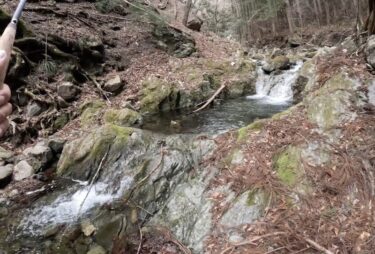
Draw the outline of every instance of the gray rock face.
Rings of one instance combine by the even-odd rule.
[[[29,177],[33,175],[34,174],[34,170],[32,166],[25,160],[23,160],[21,161],[15,165],[14,170],[13,177],[15,181],[19,181]]]
[[[69,82],[63,82],[58,86],[57,91],[58,95],[62,98],[67,101],[71,101],[71,100],[75,99],[79,91],[75,85],[73,83]]]
[[[251,223],[257,219],[261,216],[266,206],[267,200],[267,195],[260,191],[247,191],[241,195],[238,199],[233,202],[232,206],[223,216],[219,223],[225,227],[236,227],[245,224]]]
[[[56,154],[57,154],[61,153],[66,142],[66,140],[58,138],[53,138],[48,141],[48,147]]]
[[[124,87],[124,83],[122,81],[120,76],[118,75],[116,75],[110,79],[104,84],[103,88],[105,91],[112,92],[117,92],[123,88]]]
[[[2,161],[10,159],[14,155],[13,152],[7,150],[1,147],[0,148],[0,160]]]
[[[375,68],[375,35],[373,35],[369,37],[366,45],[365,52],[366,57],[367,61],[371,66]]]

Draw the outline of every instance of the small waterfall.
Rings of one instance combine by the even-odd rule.
[[[293,98],[292,84],[298,77],[297,73],[302,66],[304,62],[299,61],[290,69],[282,72],[282,73],[277,75],[271,74],[265,74],[260,65],[257,70],[258,78],[256,84],[256,95],[249,96],[246,98],[260,100],[266,103],[273,104],[280,104],[289,103]]]

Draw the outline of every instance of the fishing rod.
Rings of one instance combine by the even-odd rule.
[[[15,38],[17,29],[17,25],[27,0],[20,0],[20,1],[14,13],[10,22],[6,28],[1,36],[0,41],[0,50],[4,50],[6,55],[6,57],[4,66],[5,67],[0,70],[0,89],[2,89],[8,67]]]

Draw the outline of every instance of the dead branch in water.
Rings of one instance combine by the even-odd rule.
[[[223,84],[213,95],[213,96],[208,99],[204,105],[192,112],[192,113],[196,113],[204,109],[219,95],[226,86],[226,84]]]

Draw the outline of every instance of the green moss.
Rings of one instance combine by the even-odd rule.
[[[297,148],[293,147],[289,147],[289,148],[277,156],[275,163],[275,167],[278,178],[285,184],[291,187],[295,186],[297,182],[298,177],[301,175],[300,166],[301,168],[300,157],[300,152]]]
[[[97,100],[92,101],[83,103],[80,107],[81,117],[80,115],[80,120],[82,125],[86,126],[90,125],[94,123],[101,112],[101,111],[106,105],[103,101]]]
[[[142,85],[143,87],[141,94],[140,107],[142,112],[157,112],[163,108],[162,102],[168,102],[169,98],[174,90],[172,87],[172,85],[163,80],[156,78],[151,78],[151,79],[144,81]],[[169,105],[165,105],[167,110]],[[172,105],[169,109],[174,107]]]
[[[245,127],[241,128],[237,131],[238,135],[237,138],[237,142],[241,142],[245,141],[248,136],[249,132],[255,131],[253,132],[259,132],[263,127],[266,121],[267,120],[258,120]]]
[[[107,123],[111,123],[116,125],[125,126],[133,126],[141,123],[142,119],[141,115],[137,112],[130,109],[125,108],[125,109],[118,110],[112,109],[107,110],[104,115],[104,121]]]
[[[69,121],[69,115],[65,113],[61,114],[63,115],[57,116],[57,117],[54,122],[53,127],[56,130],[62,129]]]
[[[246,202],[248,206],[254,206],[256,203],[256,197],[255,195],[257,194],[257,190],[253,190],[249,191],[247,199],[247,202]]]

